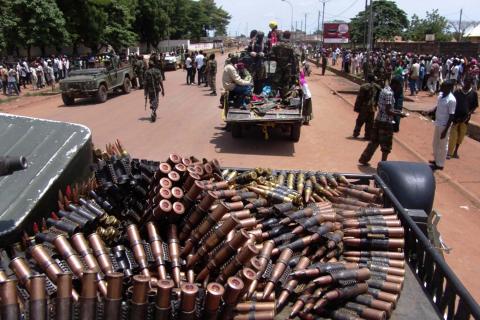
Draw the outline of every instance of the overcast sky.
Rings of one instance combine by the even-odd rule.
[[[216,0],[216,3],[228,11],[232,17],[228,30],[229,34],[234,36],[237,34],[249,34],[250,30],[255,29],[267,31],[269,20],[276,20],[279,24],[280,29],[286,30],[290,28],[291,10],[289,4],[280,0]],[[438,8],[440,14],[451,20],[458,20],[461,8],[463,8],[463,20],[473,20],[480,21],[480,0],[395,0],[398,6],[406,12],[409,18],[414,14],[424,17],[426,11],[431,11]],[[365,0],[330,0],[326,2],[325,17],[325,21],[332,20],[342,20],[347,21],[354,16],[365,7]],[[299,29],[301,23],[305,18],[305,13],[307,13],[307,30],[309,33],[317,29],[317,24],[318,12],[322,6],[319,0],[289,0],[293,7],[293,25],[296,21]]]

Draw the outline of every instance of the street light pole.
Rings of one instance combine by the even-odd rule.
[[[289,30],[293,31],[293,6],[291,2],[287,0],[282,0],[282,1],[287,3],[287,5],[288,3],[291,9],[291,29]]]
[[[325,9],[325,5],[328,0],[320,0],[318,1],[322,2],[323,6],[322,11],[322,36],[321,40],[322,39],[321,43],[322,45],[322,49],[324,46],[324,17]]]

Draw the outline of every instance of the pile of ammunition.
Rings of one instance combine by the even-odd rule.
[[[294,318],[309,319],[324,317],[335,319],[385,319],[391,315],[402,289],[404,274],[403,229],[394,210],[382,207],[382,191],[374,186],[356,183],[339,174],[316,172],[273,171],[261,168],[246,170],[221,169],[218,162],[171,154],[165,162],[132,159],[118,141],[107,147],[106,152],[95,151],[94,177],[84,184],[71,186],[59,193],[58,210],[46,218],[37,221],[18,243],[6,246],[0,252],[0,305],[1,319],[172,319],[247,319],[258,320]]]

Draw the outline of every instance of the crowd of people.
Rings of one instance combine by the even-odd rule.
[[[370,141],[358,161],[363,165],[368,164],[377,148],[381,148],[382,160],[386,161],[392,148],[393,134],[399,131],[400,118],[406,116],[402,112],[403,106],[404,92],[409,91],[411,95],[415,95],[422,90],[429,91],[430,97],[438,93],[437,102],[432,108],[423,113],[433,116],[435,127],[432,144],[434,159],[430,163],[432,170],[443,170],[445,161],[452,158],[459,158],[458,150],[466,134],[471,116],[478,106],[478,86],[480,69],[475,58],[445,57],[437,57],[429,55],[402,54],[394,51],[390,52],[378,51],[372,53],[370,59],[365,59],[365,55],[361,52],[351,52],[347,50],[332,50],[332,64],[339,63],[337,56],[341,56],[342,71],[355,73],[360,64],[351,62],[360,57],[363,62],[362,73],[366,75],[366,83],[361,86],[353,109],[358,113],[353,135],[354,138],[359,138],[362,125],[366,125],[364,139]]]
[[[10,62],[6,59],[2,59],[0,63],[0,87],[4,95],[8,96],[15,95],[19,95],[22,89],[26,89],[28,84],[34,90],[38,90],[45,87],[52,87],[53,90],[56,83],[63,78],[67,77],[72,65],[70,59],[64,55],[52,56],[45,58],[28,59],[24,58],[16,59],[16,62]]]
[[[217,96],[216,80],[217,68],[217,62],[215,56],[215,52],[208,55],[204,55],[203,51],[186,53],[184,64],[184,68],[186,72],[186,85],[195,85],[195,76],[197,76],[196,83],[199,86],[204,85],[204,87],[210,87],[211,91],[210,95]]]

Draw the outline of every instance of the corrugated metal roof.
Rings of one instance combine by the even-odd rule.
[[[32,118],[0,113],[0,155],[25,156],[28,162],[28,168],[22,171],[15,172],[11,175],[0,178],[0,239],[12,233],[18,233],[19,228],[25,227],[26,220],[31,218],[31,214],[52,186],[58,183],[59,179],[66,169],[84,148],[88,143],[88,151],[90,150],[91,132],[87,127],[80,125]]]
[[[466,38],[475,37],[480,37],[480,24],[478,25],[466,33],[465,33],[464,37]]]

